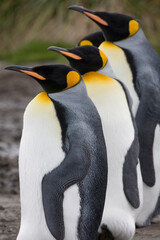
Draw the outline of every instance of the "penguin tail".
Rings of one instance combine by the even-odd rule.
[[[110,240],[114,239],[115,240],[131,240],[133,237],[135,233],[135,221],[133,217],[130,214],[118,209],[118,210],[113,209],[115,210],[107,212],[106,213],[106,218],[103,218],[101,229],[99,235],[102,238],[98,238],[98,240],[108,239]],[[104,237],[105,234],[107,237],[108,238]]]

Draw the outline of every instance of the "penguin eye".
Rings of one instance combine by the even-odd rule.
[[[66,77],[67,85],[66,89],[68,89],[74,86],[79,83],[81,78],[80,75],[75,71],[70,71],[67,75]]]
[[[129,23],[129,36],[133,36],[139,29],[139,23],[138,22],[134,20],[130,20]]]

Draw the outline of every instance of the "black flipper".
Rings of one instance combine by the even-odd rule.
[[[153,146],[155,129],[158,123],[159,123],[160,115],[160,105],[159,92],[154,89],[151,88],[150,90],[144,91],[143,95],[141,96],[141,100],[139,106],[136,117],[136,121],[138,130],[138,134],[140,147],[140,151],[139,158],[141,167],[142,177],[145,184],[150,187],[154,186],[155,182],[155,173],[153,157]]]
[[[137,177],[137,171],[138,157],[139,149],[138,140],[135,136],[135,138],[125,158],[125,162],[123,166],[123,178],[124,192],[126,196],[126,197],[130,203],[134,208],[138,208],[140,204],[139,193]]]
[[[46,221],[49,229],[52,235],[58,240],[64,240],[64,231],[63,210],[63,201],[64,191],[72,185],[77,183],[83,179],[86,175],[88,171],[90,164],[90,157],[87,151],[87,147],[82,144],[77,146],[77,143],[72,143],[71,141],[70,146],[71,146],[69,151],[63,162],[55,169],[46,175],[44,177],[42,183],[42,193],[43,203]]]
[[[128,90],[122,82],[118,82],[121,84],[126,95],[126,100],[127,98],[128,105],[130,112],[131,117],[133,124],[135,134],[134,135],[134,139],[130,148],[128,151],[127,155],[125,157],[125,161],[123,167],[123,183],[124,191],[125,195],[129,202],[134,208],[138,208],[140,204],[139,193],[138,184],[137,173],[137,169],[139,150],[139,146],[137,129],[136,125],[135,120],[131,111],[132,105],[132,100],[131,98]]]

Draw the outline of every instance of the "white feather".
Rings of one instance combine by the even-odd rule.
[[[102,224],[105,223],[114,236],[116,240],[129,240],[133,237],[135,230],[135,217],[140,210],[141,206],[136,210],[130,205],[124,193],[123,188],[123,166],[125,159],[125,157],[134,139],[134,130],[132,121],[126,97],[122,87],[116,80],[107,77],[99,73],[93,73],[89,73],[84,75],[83,77],[86,84],[88,94],[96,106],[101,118],[103,130],[107,148],[108,164],[108,177],[106,197],[105,205],[102,220]],[[143,188],[141,185],[142,181],[138,165],[139,188]]]
[[[65,240],[76,240],[78,239],[77,234],[77,230],[78,222],[80,214],[80,198],[78,186],[75,184],[65,191],[64,195],[63,210],[65,226]]]
[[[119,80],[124,83],[126,87],[127,87],[132,98],[133,103],[132,108],[133,115],[136,116],[137,108],[138,110],[139,101],[138,96],[135,90],[133,80],[133,74],[128,63],[125,55],[123,50],[119,47],[112,43],[108,42],[103,42],[100,46],[99,48],[105,53],[109,60],[109,62],[112,68],[114,73]],[[137,221],[137,225],[139,226],[143,226],[146,224],[145,223],[154,211],[156,206],[157,201],[160,194],[160,156],[160,149],[159,145],[160,141],[160,129],[159,125],[158,125],[155,130],[153,149],[153,156],[155,173],[156,179],[156,184],[152,187],[148,187],[144,182],[143,187],[143,196],[144,194],[143,200],[144,204],[143,205],[142,211],[138,217]]]
[[[43,208],[42,200],[42,196],[41,185],[43,176],[56,167],[63,161],[64,157],[64,153],[61,148],[61,130],[59,122],[57,118],[53,103],[50,101],[43,101],[43,93],[40,94],[30,102],[26,109],[24,116],[24,123],[21,141],[20,145],[19,160],[20,188],[21,210],[21,223],[20,230],[18,235],[17,240],[32,240],[30,239],[39,240],[54,240],[54,238],[51,234],[46,224]]]
[[[119,80],[123,83],[125,84],[125,85],[128,89],[131,96],[133,100],[132,111],[134,115],[136,114],[139,103],[139,100],[136,92],[134,88],[133,77],[133,76],[132,72],[128,63],[125,55],[122,49],[119,47],[110,42],[106,42],[108,41],[104,42],[99,46],[99,50],[100,48],[108,58],[110,64],[112,68],[113,72],[117,78]]]

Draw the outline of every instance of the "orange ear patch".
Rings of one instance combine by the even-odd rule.
[[[102,65],[101,69],[105,66],[108,60],[107,56],[103,53],[103,51],[99,49],[99,53],[101,57],[103,65],[102,63]]]
[[[129,35],[130,37],[134,35],[139,29],[139,23],[137,21],[133,20],[132,19],[129,23]]]
[[[81,60],[83,58],[73,53],[68,52],[64,51],[60,51],[60,53],[64,55],[77,60]]]
[[[85,16],[86,15],[97,22],[105,26],[106,26],[110,25],[104,20],[98,16],[95,15],[91,13],[87,12],[84,11]]]
[[[88,40],[83,40],[80,42],[80,46],[88,45],[92,45],[93,46],[92,42]]]
[[[66,77],[67,83],[67,88],[65,89],[68,89],[76,85],[77,83],[78,85],[78,83],[81,79],[80,75],[75,71],[70,71],[67,75],[67,79]]]
[[[40,80],[45,80],[47,79],[37,73],[30,71],[25,70],[21,70],[21,72],[26,73],[26,74],[36,78]]]

